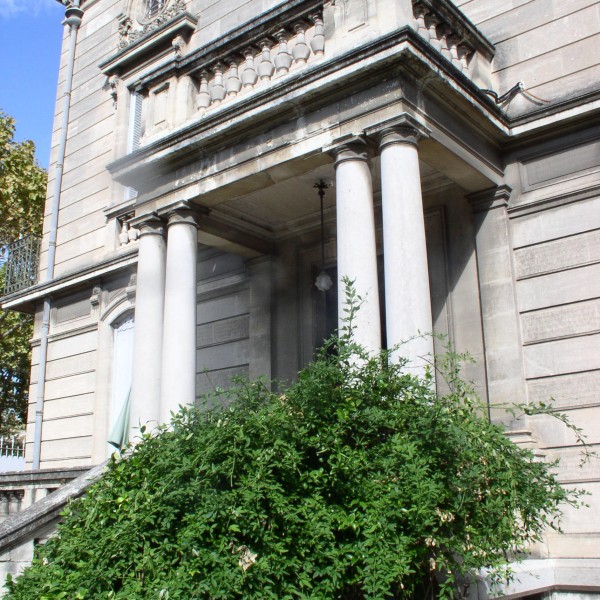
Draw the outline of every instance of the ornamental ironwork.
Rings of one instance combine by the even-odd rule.
[[[37,283],[38,277],[39,254],[40,248],[40,240],[37,236],[29,235],[15,241],[8,245],[6,267],[5,286],[4,293],[7,295],[21,290],[31,286]]]

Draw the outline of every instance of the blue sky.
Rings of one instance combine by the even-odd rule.
[[[56,94],[59,61],[63,28],[61,22],[64,17],[64,7],[56,0],[0,0],[0,95],[0,109],[16,119],[16,140],[32,139],[36,145],[36,156],[41,166],[48,168],[52,124]]]

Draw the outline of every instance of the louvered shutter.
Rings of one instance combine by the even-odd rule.
[[[140,147],[140,143],[142,126],[142,96],[135,92],[131,92],[130,101],[130,112],[128,138],[128,152],[132,152],[136,150]],[[137,192],[134,188],[127,187],[125,190],[125,200],[133,199],[137,196]]]
[[[142,96],[135,92],[131,92],[130,113],[129,132],[128,149],[128,153],[137,150],[140,146],[142,123]]]

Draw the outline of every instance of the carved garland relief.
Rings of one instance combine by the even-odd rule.
[[[125,12],[119,21],[119,48],[124,49],[137,40],[149,33],[157,29],[186,9],[184,0],[128,0]]]

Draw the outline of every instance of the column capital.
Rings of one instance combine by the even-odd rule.
[[[431,131],[412,116],[407,113],[403,114],[365,129],[364,133],[368,136],[376,139],[379,145],[380,150],[386,146],[392,144],[410,144],[416,146],[420,140],[430,137]]]
[[[159,216],[165,219],[169,226],[182,223],[192,225],[197,228],[199,227],[200,218],[208,214],[209,210],[206,208],[185,201],[181,201],[165,207],[158,211]]]
[[[197,214],[194,211],[182,209],[178,209],[168,214],[168,225],[169,229],[172,225],[179,224],[186,224],[194,226],[196,229],[199,227],[198,218]]]
[[[370,158],[372,154],[368,141],[362,136],[351,134],[336,139],[329,145],[324,147],[323,151],[329,154],[335,158],[335,167],[346,161],[358,161],[367,162]]]
[[[164,236],[165,229],[163,220],[155,212],[135,217],[129,221],[129,225],[140,230],[139,237],[150,235]]]
[[[466,197],[474,213],[486,212],[493,209],[502,208],[507,208],[512,190],[511,186],[505,185],[500,185],[469,194]]]

